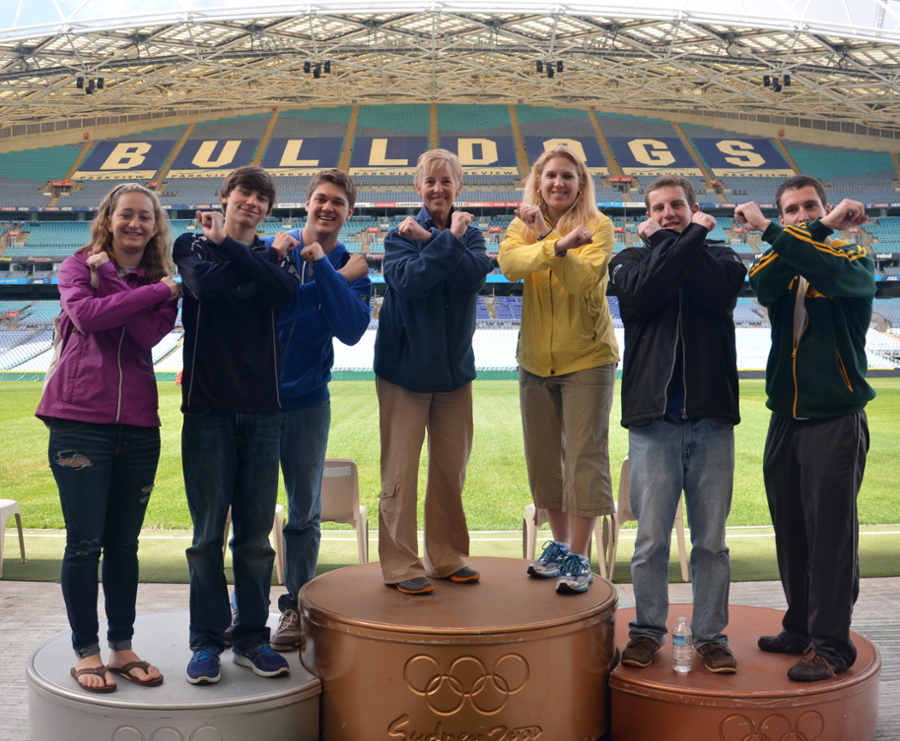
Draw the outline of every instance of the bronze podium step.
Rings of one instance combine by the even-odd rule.
[[[758,636],[777,634],[781,629],[782,611],[756,607],[730,606],[727,631],[730,646],[738,662],[738,673],[727,675],[709,673],[695,652],[691,673],[679,676],[672,667],[671,635],[650,666],[642,669],[620,665],[611,673],[611,741],[815,741],[872,741],[877,731],[878,689],[881,661],[877,648],[861,635],[851,632],[859,656],[851,669],[823,682],[802,683],[789,680],[785,674],[800,656],[766,653],[757,648]],[[635,614],[634,608],[620,610],[616,617],[616,644],[622,651],[628,639],[628,624]],[[669,632],[673,629],[678,616],[691,616],[691,605],[674,604],[669,607]]]
[[[525,560],[501,558],[471,558],[466,561],[483,575],[480,582],[468,585],[433,579],[434,592],[421,596],[408,596],[384,585],[378,563],[343,568],[323,574],[305,585],[299,596],[306,638],[300,652],[304,665],[322,681],[321,728],[323,741],[409,741],[413,739],[465,741],[597,741],[608,729],[607,684],[614,653],[613,639],[616,592],[611,584],[597,576],[588,593],[565,596],[555,594],[555,579],[541,580],[527,577]]]

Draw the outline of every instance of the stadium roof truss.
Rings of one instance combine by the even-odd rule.
[[[69,9],[64,0],[5,0],[0,20],[0,126],[91,116],[165,111],[412,102],[506,103],[610,106],[645,115],[662,108],[818,118],[900,130],[900,16],[891,0],[864,0],[851,10],[844,0],[830,0],[820,7],[780,0],[736,1],[724,13],[713,0],[673,3],[676,7],[659,8],[659,0],[635,0],[626,8],[583,3],[538,7],[532,2],[493,1],[491,13],[475,2],[386,2],[379,5],[337,0],[326,5],[241,7],[223,0],[157,0],[147,14],[135,0],[87,0]],[[763,77],[778,78],[778,85],[764,85]]]

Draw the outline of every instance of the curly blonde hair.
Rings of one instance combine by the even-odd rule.
[[[527,180],[523,200],[526,205],[538,205],[543,213],[547,214],[547,206],[539,191],[539,183],[543,170],[549,161],[555,158],[565,158],[574,164],[578,175],[578,195],[570,208],[560,216],[555,227],[556,231],[564,236],[577,226],[582,225],[588,227],[601,215],[597,207],[593,182],[583,161],[566,145],[558,145],[545,151],[534,163],[531,173]],[[539,236],[526,226],[523,231],[524,236],[534,238]]]
[[[162,208],[157,196],[153,191],[134,183],[127,183],[116,187],[105,196],[91,225],[91,242],[76,252],[95,252],[104,251],[119,269],[112,248],[112,234],[109,229],[109,222],[116,208],[119,198],[126,193],[137,192],[147,196],[152,202],[157,233],[151,237],[145,249],[139,266],[144,270],[147,283],[152,283],[174,274],[175,268],[171,254],[171,241],[168,216]]]

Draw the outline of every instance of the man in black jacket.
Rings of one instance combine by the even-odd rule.
[[[668,611],[667,593],[671,528],[682,490],[685,494],[692,543],[691,566],[693,593],[692,629],[695,645],[708,670],[719,673],[733,673],[737,667],[723,631],[728,621],[730,562],[725,540],[725,524],[731,504],[734,464],[734,425],[739,422],[737,371],[733,311],[746,271],[735,251],[706,237],[716,226],[715,219],[699,210],[691,182],[680,176],[664,176],[649,185],[645,195],[648,219],[637,229],[647,248],[628,248],[612,258],[610,270],[625,328],[622,425],[629,429],[631,503],[639,523],[632,570],[637,615],[630,625],[630,640],[621,657],[624,665],[647,667],[665,640]]]

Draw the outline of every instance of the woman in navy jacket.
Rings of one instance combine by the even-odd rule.
[[[462,561],[468,554],[468,531],[461,499],[472,436],[471,382],[476,375],[472,344],[477,296],[492,268],[481,231],[471,225],[473,214],[454,210],[452,201],[462,191],[462,169],[458,157],[445,150],[431,150],[420,156],[415,175],[416,190],[425,202],[421,211],[390,232],[385,241],[384,275],[387,288],[379,316],[374,365],[380,410],[382,492],[379,511],[379,555],[385,582],[408,594],[424,594],[434,590],[426,576],[461,582],[476,582],[480,575]],[[425,561],[419,560],[416,515],[418,464],[426,429],[429,437],[429,464],[425,503]]]

